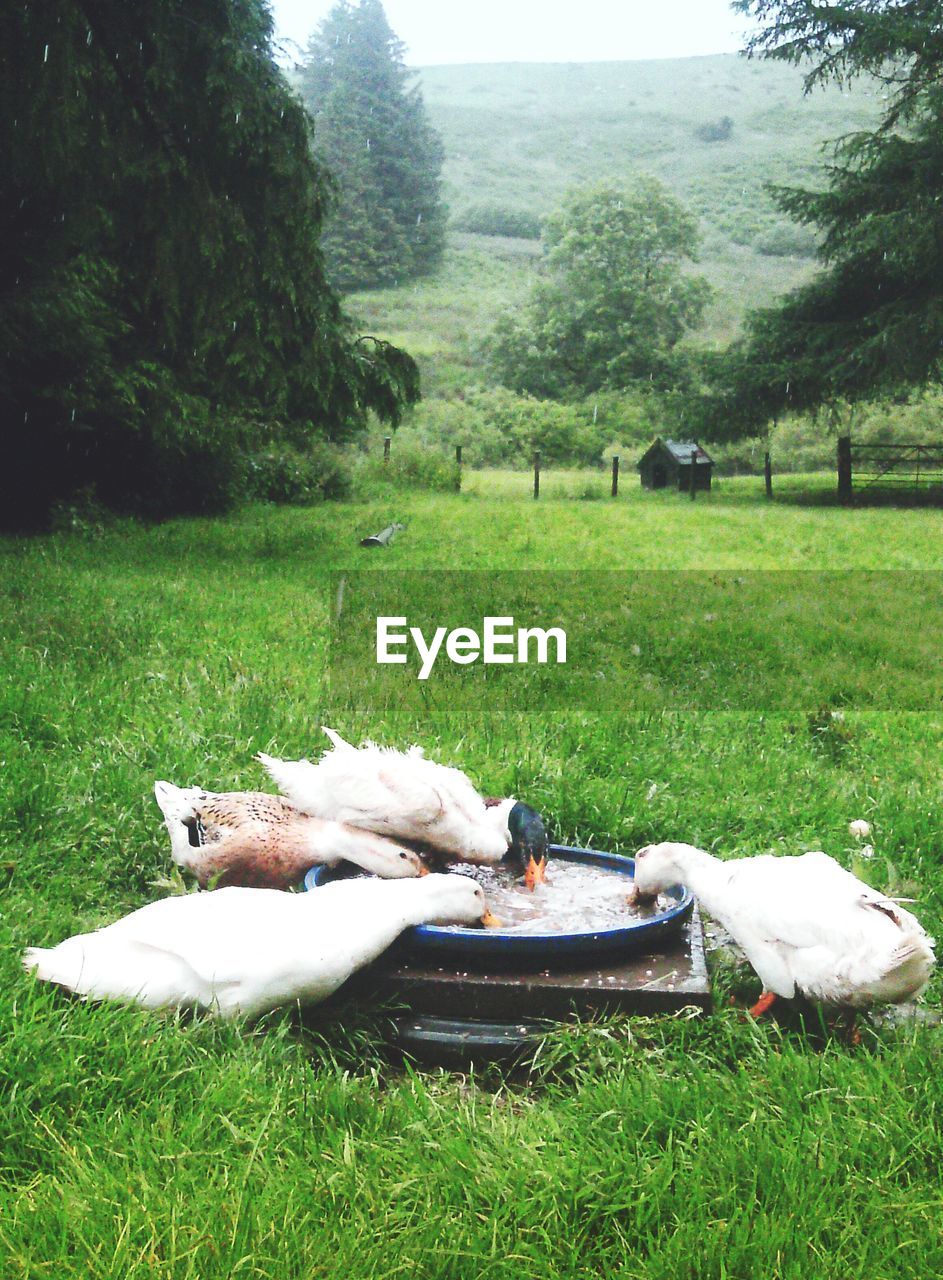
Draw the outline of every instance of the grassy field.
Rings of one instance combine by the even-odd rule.
[[[661,179],[697,215],[704,240],[698,269],[715,287],[716,295],[696,342],[724,346],[737,331],[747,309],[766,304],[810,276],[813,240],[775,209],[767,183],[820,185],[824,143],[875,123],[881,90],[865,80],[844,91],[833,87],[804,98],[798,69],[727,56],[612,64],[448,66],[425,69],[420,77],[426,106],[445,147],[444,189],[454,226],[442,267],[431,277],[397,288],[355,295],[350,304],[366,328],[402,342],[420,360],[427,394],[448,394],[483,381],[478,346],[502,310],[515,308],[527,294],[539,268],[538,242],[464,233],[469,211],[480,206],[541,216],[549,212],[568,188],[606,180],[630,185],[640,172]],[[726,117],[733,122],[729,138],[704,142],[697,130]]]
[[[755,997],[757,981],[726,965],[714,970],[717,1011],[707,1018],[596,1022],[552,1034],[528,1077],[458,1076],[393,1068],[383,1056],[386,1010],[272,1016],[255,1029],[78,1003],[35,983],[19,969],[19,951],[104,922],[164,892],[170,852],[150,790],[156,776],[223,789],[261,785],[255,750],[315,751],[320,723],[402,744],[418,741],[498,794],[514,789],[540,806],[558,838],[630,850],[653,838],[686,838],[726,854],[823,848],[883,885],[912,890],[928,928],[943,928],[939,634],[942,612],[939,513],[764,503],[756,479],[727,481],[705,502],[629,491],[621,502],[578,499],[605,475],[548,475],[540,504],[526,497],[527,476],[477,472],[461,496],[389,495],[304,511],[253,507],[231,518],[0,542],[4,659],[0,689],[0,966],[0,1275],[13,1278],[434,1277],[789,1277],[920,1278],[940,1273],[940,1029],[923,1019],[868,1030],[861,1048],[770,1021],[753,1026],[727,1000]],[[505,603],[564,613],[575,634],[591,638],[568,691],[547,671],[439,671],[423,686],[404,668],[379,681],[359,655],[374,600],[420,618]],[[397,517],[409,527],[389,551],[363,553],[356,540]],[[859,865],[846,823],[861,816],[873,822],[876,856]],[[348,604],[332,623],[337,572],[345,573]]]

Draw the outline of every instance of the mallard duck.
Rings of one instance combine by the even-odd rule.
[[[739,944],[763,983],[763,993],[750,1012],[757,1016],[771,1007],[777,996],[788,998],[798,994],[825,1004],[859,1008],[881,1003],[903,1003],[926,985],[935,962],[933,944],[915,917],[892,899],[878,893],[821,851],[783,857],[766,855],[723,861],[688,844],[662,843],[644,848],[636,855],[635,892],[639,898],[649,898],[676,883],[684,883]]]
[[[278,796],[254,792],[214,793],[195,787],[183,789],[159,780],[153,790],[169,831],[174,862],[193,873],[203,888],[212,882],[246,887],[284,889],[298,882],[312,865],[349,861],[385,879],[423,876],[427,871],[416,853],[382,837],[335,821],[326,821],[306,815]]]
[[[258,758],[285,797],[302,812],[418,844],[474,864],[491,866],[505,858],[524,869],[526,883],[532,888],[545,876],[547,837],[541,817],[533,808],[513,798],[483,799],[463,772],[425,759],[422,749],[414,746],[405,752],[368,743],[356,749],[332,729],[323,729],[333,745],[315,764],[308,760],[284,761],[259,752]]]
[[[421,924],[494,924],[480,887],[466,876],[431,875],[419,880],[350,880],[330,884],[313,893],[291,894],[272,890],[231,887],[216,891],[163,898],[95,932],[73,936],[51,949],[31,948],[22,962],[39,977],[91,999],[112,999],[149,1007],[191,1007],[209,1009],[223,1016],[256,1016],[286,1003],[313,1004],[327,997],[354,972],[380,955],[406,927]]]

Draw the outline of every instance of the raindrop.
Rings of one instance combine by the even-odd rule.
[[[232,323],[232,328],[235,333],[237,326],[237,321],[234,320]]]
[[[71,421],[74,422],[75,420],[76,414],[76,410],[73,408],[71,412]]]
[[[90,46],[92,42],[92,30],[88,28],[87,34],[87,38],[86,40],[87,46]]]
[[[25,411],[24,414],[24,419],[23,417],[24,424],[27,423],[28,419],[28,411]]]
[[[417,226],[421,225],[422,219],[422,213],[420,212],[417,217]]]
[[[237,125],[240,121],[241,112],[237,111],[235,114],[235,122]]]
[[[366,147],[369,152],[371,149],[371,140],[368,138],[366,141]]]
[[[43,62],[44,64],[48,62],[49,50],[49,46],[47,43],[44,47],[44,51]]]

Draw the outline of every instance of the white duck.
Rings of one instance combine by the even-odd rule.
[[[766,1011],[778,996],[789,998],[797,993],[826,1004],[859,1008],[880,1003],[900,1003],[919,992],[927,983],[935,961],[932,942],[913,915],[891,899],[870,888],[821,851],[782,857],[767,855],[724,861],[687,844],[665,843],[644,847],[636,856],[635,893],[646,899],[677,883],[685,884],[740,945],[763,984],[763,995],[750,1012],[756,1016]]]
[[[496,923],[486,907],[482,889],[469,878],[456,875],[430,875],[420,880],[354,880],[337,882],[305,894],[232,887],[213,892],[168,897],[144,907],[98,931],[75,936],[50,949],[32,948],[25,953],[23,965],[44,980],[57,983],[86,998],[135,1002],[149,1008],[190,1007],[209,1009],[223,1016],[256,1016],[286,1003],[316,1004],[337,989],[351,974],[380,955],[406,927],[423,923],[450,924]]]
[[[153,787],[169,833],[173,860],[196,876],[202,888],[213,882],[246,887],[284,889],[298,882],[313,864],[334,865],[344,859],[383,878],[417,877],[427,873],[417,854],[387,839],[336,821],[326,821],[306,815],[279,797],[263,793],[212,793],[197,787],[181,788],[160,780]]]
[[[259,752],[258,758],[285,797],[304,813],[404,840],[410,840],[474,864],[493,865],[506,857],[521,864],[530,887],[544,879],[547,839],[542,820],[534,809],[512,798],[485,800],[463,772],[425,759],[421,748],[415,746],[404,752],[368,743],[359,749],[344,741],[333,729],[323,729],[333,745],[315,764],[308,760],[284,761]]]

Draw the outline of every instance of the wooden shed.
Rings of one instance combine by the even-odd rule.
[[[711,490],[714,461],[706,451],[694,441],[674,441],[657,438],[638,462],[642,487],[649,489],[676,488],[681,491],[690,492],[692,473],[696,491]]]

